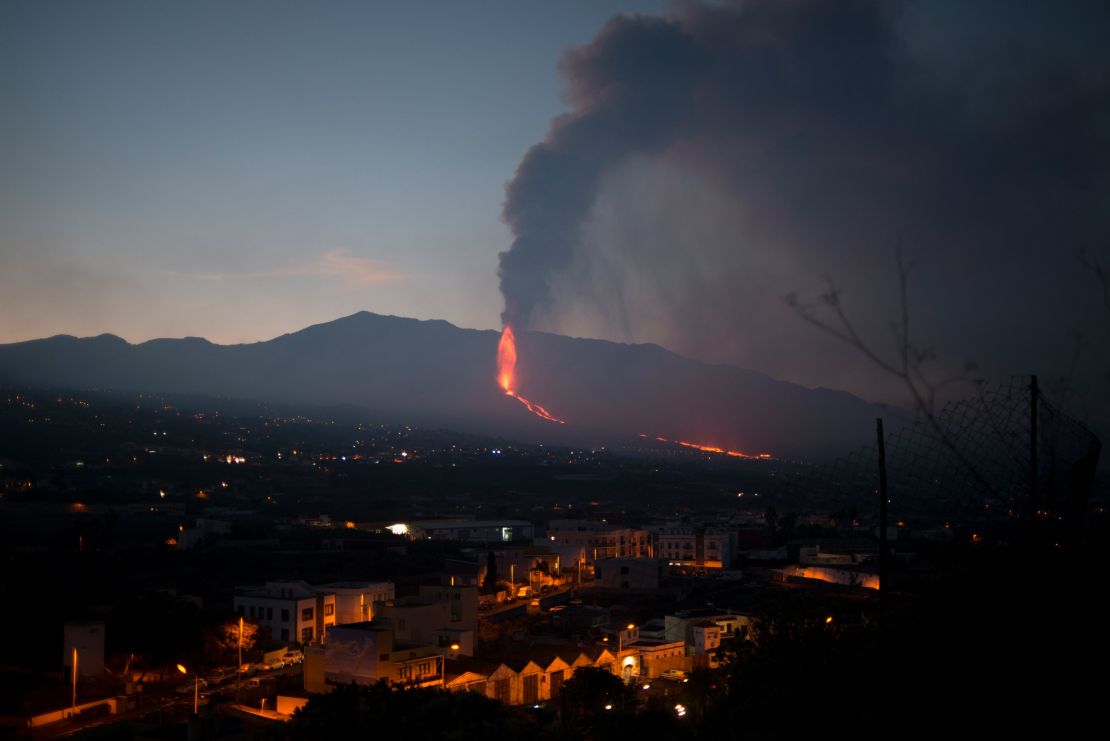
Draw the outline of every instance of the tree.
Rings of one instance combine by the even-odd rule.
[[[258,625],[244,620],[238,619],[233,621],[219,624],[212,627],[206,637],[206,653],[209,659],[214,662],[221,662],[237,659],[240,649],[245,652],[251,650],[255,645],[258,634]],[[240,624],[243,628],[240,636]]]
[[[584,667],[577,670],[563,686],[561,703],[565,713],[571,718],[587,718],[616,709],[623,710],[633,705],[633,696],[628,686],[617,676],[606,670],[594,667]]]
[[[489,551],[487,558],[487,565],[486,572],[481,585],[481,593],[487,595],[496,594],[499,589],[499,579],[497,569],[496,558],[493,552]]]

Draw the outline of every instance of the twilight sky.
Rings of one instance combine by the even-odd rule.
[[[163,336],[199,335],[220,342],[254,341],[363,309],[482,327],[498,326],[497,255],[511,240],[499,217],[505,186],[524,150],[542,136],[549,119],[562,109],[556,58],[567,45],[587,41],[614,11],[658,10],[660,2],[537,1],[413,3],[240,1],[232,2],[5,2],[0,3],[0,311],[0,343],[62,333],[86,335],[109,331],[134,341]]]
[[[51,335],[113,332],[131,341],[196,334],[218,342],[255,341],[364,309],[485,328],[499,327],[506,293],[510,319],[526,327],[625,341],[654,341],[693,357],[750,367],[805,384],[848,388],[871,398],[898,398],[867,364],[790,313],[783,294],[815,295],[832,275],[864,332],[885,348],[894,311],[893,250],[899,239],[916,264],[910,290],[918,338],[952,368],[972,359],[989,374],[1069,374],[1078,335],[1091,378],[1103,372],[1110,322],[1077,252],[1110,253],[1110,12],[1102,2],[795,0],[699,3],[569,1],[441,3],[303,2],[7,2],[0,13],[0,343]]]

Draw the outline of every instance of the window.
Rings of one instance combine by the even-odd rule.
[[[629,573],[629,567],[627,566],[624,566],[620,567],[620,574],[623,575],[628,575]]]
[[[240,616],[243,616],[245,613],[245,607],[241,604],[237,606],[237,611]]]
[[[281,609],[281,618],[282,622],[289,622],[290,612],[288,608]]]
[[[314,612],[313,608],[304,608],[301,612],[301,621],[312,621],[314,617]]]
[[[312,641],[313,637],[313,627],[307,627],[301,630],[301,643],[308,643]]]
[[[495,699],[507,704],[509,703],[509,679],[498,679],[494,681],[494,695]]]
[[[249,615],[252,619],[256,617],[256,608],[252,605],[249,609]]]
[[[289,632],[288,628],[282,628],[281,631],[281,641],[286,642],[289,640]]]
[[[273,618],[273,609],[271,608],[267,608],[266,611],[266,619],[268,620],[272,620]]]
[[[334,607],[335,607],[333,603],[328,603],[324,605],[324,616],[326,617],[334,615]]]

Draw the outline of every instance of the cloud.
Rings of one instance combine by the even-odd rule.
[[[1072,330],[1091,323],[1091,308],[1074,287],[1085,279],[1073,254],[1110,241],[1110,47],[1064,54],[1068,34],[1058,33],[1059,43],[1023,44],[1021,34],[1039,26],[1030,16],[1012,29],[1005,4],[954,3],[945,17],[935,4],[871,0],[733,0],[719,3],[679,2],[664,16],[616,16],[588,44],[568,50],[560,62],[569,110],[552,121],[546,137],[527,152],[507,187],[503,215],[515,238],[499,266],[505,321],[519,326],[663,344],[695,357],[756,367],[810,385],[842,383],[874,398],[877,392],[849,352],[823,341],[784,307],[782,294],[818,285],[823,273],[835,275],[863,328],[885,342],[895,301],[892,252],[900,238],[921,265],[912,285],[919,336],[959,364],[968,357],[1003,373],[1043,371],[1067,353]],[[1044,4],[1029,8],[1029,15],[1052,16],[1052,28],[1091,27],[1107,19],[1096,6]],[[975,19],[983,33],[944,34]],[[962,35],[972,41],[940,48],[934,41]]]
[[[406,279],[407,275],[399,271],[386,262],[351,255],[347,250],[335,249],[324,253],[312,262],[268,269],[209,273],[200,273],[173,271],[168,272],[197,280],[219,282],[234,280],[307,278],[320,278],[334,280],[347,285],[358,287]]]

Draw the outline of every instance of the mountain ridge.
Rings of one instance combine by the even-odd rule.
[[[769,452],[777,456],[820,458],[868,441],[873,420],[882,409],[842,390],[811,389],[737,366],[701,363],[654,344],[621,343],[536,332],[517,333],[519,391],[569,422],[564,426],[540,420],[501,392],[494,379],[498,331],[460,328],[444,320],[425,320],[360,312],[258,342],[220,345],[203,338],[157,338],[134,344],[108,333],[86,338],[65,335],[0,345],[0,382],[35,387],[90,387],[128,391],[201,394],[281,403],[352,404],[394,421],[442,426],[465,431],[565,444],[629,444],[642,434],[755,453]]]

